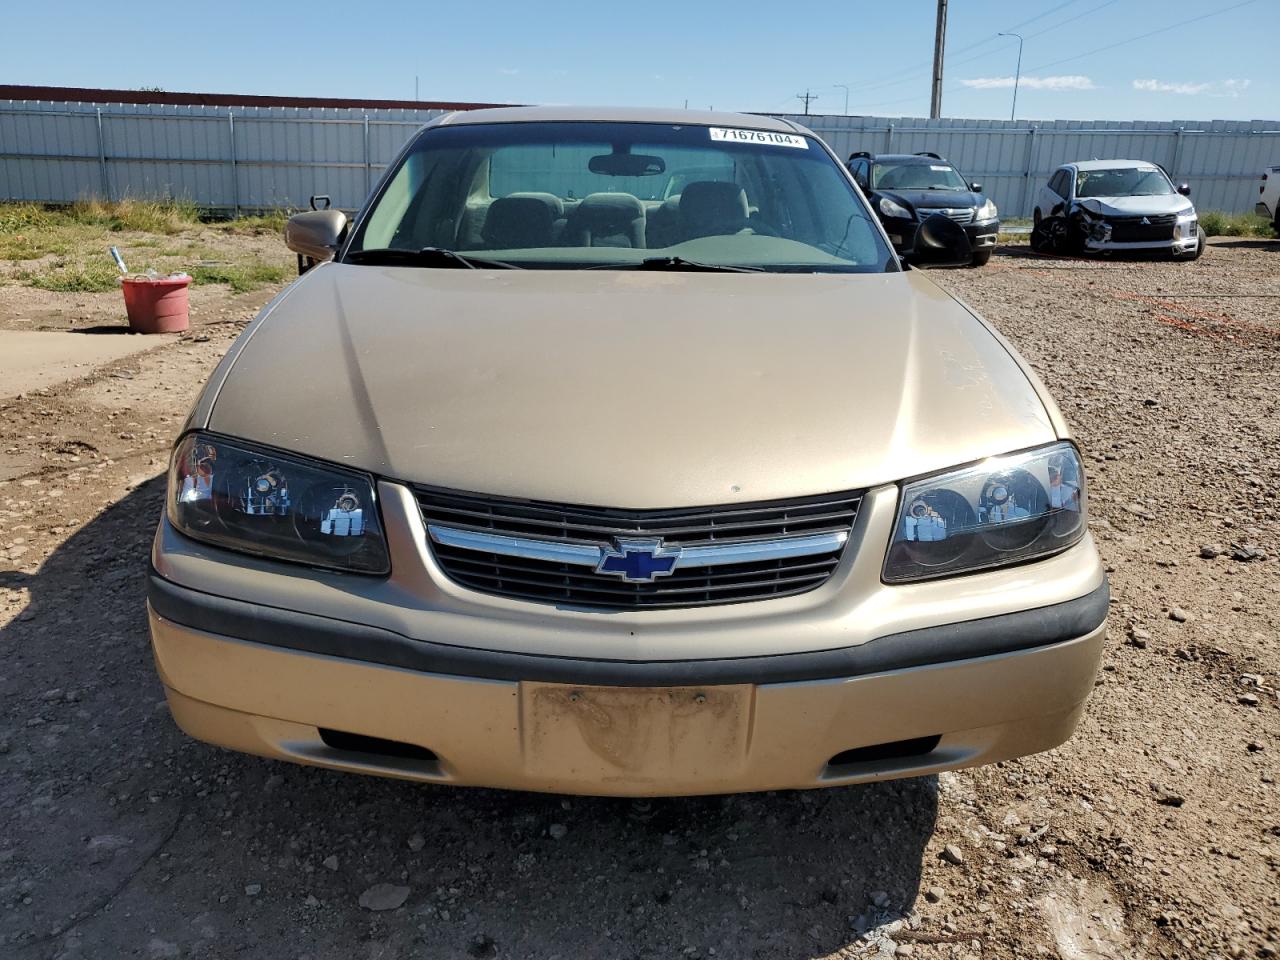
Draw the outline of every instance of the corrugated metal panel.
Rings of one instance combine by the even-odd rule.
[[[235,108],[191,105],[9,101],[0,103],[0,198],[64,203],[87,197],[180,197],[209,208],[302,208],[313,193],[328,193],[337,207],[358,208],[388,163],[416,128],[444,111],[435,110],[268,107]],[[1252,210],[1258,174],[1266,164],[1280,162],[1280,122],[1238,121],[1191,122],[1019,121],[821,116],[788,116],[823,137],[841,158],[856,150],[911,152],[929,150],[950,158],[970,180],[980,180],[1006,216],[1029,216],[1036,188],[1063,162],[1094,157],[1126,157],[1161,162],[1176,179],[1190,182],[1198,206],[1239,212]]]

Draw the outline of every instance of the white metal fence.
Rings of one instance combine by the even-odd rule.
[[[0,101],[0,199],[62,203],[91,198],[182,198],[206,208],[234,211],[303,207],[312,194],[329,194],[338,208],[358,208],[384,168],[414,130],[443,111],[273,107],[226,107],[22,101]],[[1269,163],[1280,162],[1280,121],[1143,122],[922,120],[832,116],[790,117],[820,134],[842,158],[852,151],[903,152],[934,151],[952,160],[970,180],[980,180],[1006,216],[1029,216],[1035,188],[1061,162],[1094,157],[1120,157],[1153,160],[1193,186],[1193,198],[1202,209],[1253,210],[1258,174]]]
[[[971,180],[980,181],[1005,216],[1030,216],[1036,190],[1061,163],[1096,158],[1142,159],[1160,163],[1176,181],[1192,185],[1192,197],[1199,208],[1247,213],[1255,207],[1259,177],[1268,164],[1280,162],[1280,121],[1134,122],[1094,121],[1012,121],[895,119],[827,116],[791,118],[817,131],[842,158],[856,150],[910,153],[929,150],[939,153],[957,166]]]

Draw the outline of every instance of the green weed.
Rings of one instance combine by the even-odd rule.
[[[1234,214],[1211,210],[1197,212],[1200,226],[1207,236],[1254,237],[1270,238],[1275,235],[1271,221],[1255,213]]]
[[[282,283],[289,275],[284,267],[262,263],[229,263],[225,264],[194,266],[189,271],[195,284],[228,284],[235,293],[244,293],[271,284]]]

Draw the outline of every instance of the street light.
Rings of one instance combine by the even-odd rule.
[[[1016,37],[1019,41],[1019,47],[1015,77],[1015,82],[1013,92],[1013,100],[1010,118],[1012,122],[1015,118],[1017,94],[1020,77],[1020,66],[1022,54],[1023,42],[1023,38],[1020,34],[1011,32],[1000,32],[997,36],[1009,36]]]
[[[833,84],[834,87],[843,89],[844,93],[844,115],[847,116],[849,111],[849,85],[843,84]]]

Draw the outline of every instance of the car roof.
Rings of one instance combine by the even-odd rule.
[[[430,125],[458,125],[527,122],[633,122],[738,127],[779,132],[812,134],[808,130],[796,124],[770,116],[706,110],[685,110],[673,108],[536,106],[491,108],[453,112],[439,118]]]
[[[902,162],[907,163],[913,162],[922,164],[943,163],[951,163],[945,158],[912,154],[883,153],[881,154],[871,154],[865,158],[873,162],[886,161]]]
[[[1129,160],[1125,159],[1105,160],[1076,161],[1065,165],[1073,167],[1081,171],[1105,170],[1110,169],[1150,168],[1159,167],[1155,162],[1146,160]]]

